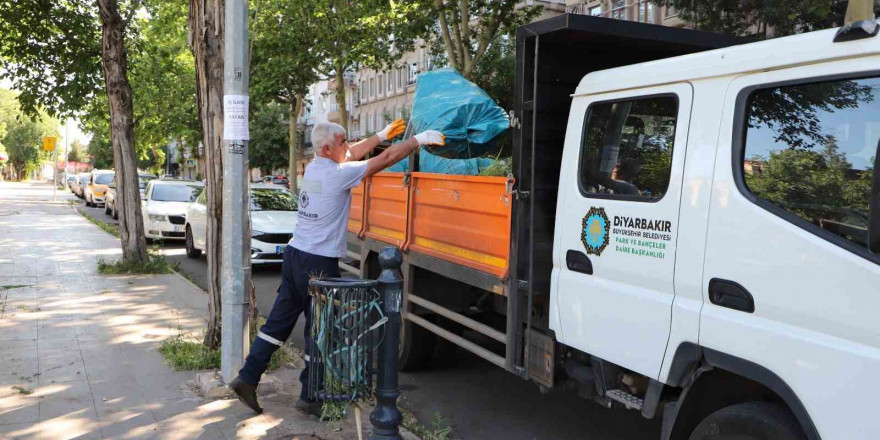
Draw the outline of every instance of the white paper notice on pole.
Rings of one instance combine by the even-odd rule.
[[[248,109],[249,95],[224,95],[224,121],[223,140],[249,140],[248,113]]]

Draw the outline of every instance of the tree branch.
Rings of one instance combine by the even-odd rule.
[[[470,43],[469,2],[468,0],[459,0],[459,4],[461,25],[462,54],[465,59],[465,64],[468,64],[468,60],[472,59]]]
[[[446,18],[446,14],[442,0],[436,0],[436,5],[438,9],[439,17],[439,22],[442,37],[450,62],[454,68],[461,70],[458,55],[452,42],[450,35],[449,27]]]
[[[490,30],[487,32],[482,32],[479,45],[473,57],[473,66],[476,66],[479,61],[485,53],[491,41],[497,32],[503,20],[503,10],[497,10],[489,24]]]
[[[130,21],[133,17],[137,10],[140,6],[142,0],[132,0],[128,10],[123,20],[122,25],[123,28],[127,28]]]
[[[451,22],[452,22],[453,36],[455,44],[457,47],[457,52],[459,56],[459,64],[462,69],[466,69],[467,60],[465,55],[459,22],[456,18],[458,17],[453,16]]]

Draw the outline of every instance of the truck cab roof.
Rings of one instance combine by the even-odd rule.
[[[880,38],[870,38],[845,42],[833,42],[837,29],[829,29],[785,37],[661,59],[597,71],[585,75],[574,92],[574,96],[646,87],[706,78],[733,75],[772,70],[798,65],[806,65],[880,53]]]

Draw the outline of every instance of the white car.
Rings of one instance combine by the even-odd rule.
[[[151,180],[147,185],[142,206],[145,234],[147,239],[181,240],[185,238],[185,222],[187,207],[203,192],[204,186],[201,182],[180,180]]]
[[[297,221],[297,197],[283,186],[269,184],[253,184],[250,189],[251,199],[250,208],[252,232],[251,239],[251,264],[282,263],[284,249],[292,237]],[[186,256],[197,259],[206,248],[206,194],[202,193],[188,208],[186,214]]]

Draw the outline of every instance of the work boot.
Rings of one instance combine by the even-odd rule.
[[[258,403],[256,391],[257,386],[255,385],[248,384],[242,381],[238,376],[229,383],[229,388],[233,390],[237,396],[239,400],[251,409],[258,414],[262,414],[263,410]]]
[[[322,403],[319,401],[308,401],[300,397],[295,405],[296,409],[303,413],[313,415],[320,418],[322,415]]]

